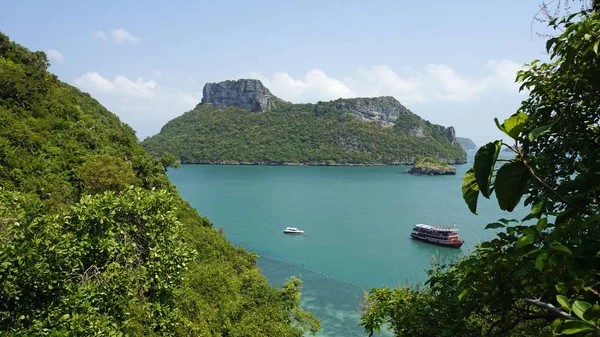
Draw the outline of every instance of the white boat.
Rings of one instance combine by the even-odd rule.
[[[286,227],[283,232],[286,234],[304,234],[304,231],[297,228],[291,227]]]

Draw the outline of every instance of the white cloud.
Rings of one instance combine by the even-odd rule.
[[[378,65],[371,68],[360,68],[351,76],[339,79],[328,76],[323,70],[313,69],[300,78],[295,78],[289,74],[281,72],[268,76],[258,72],[250,73],[245,76],[260,79],[275,94],[286,100],[294,102],[313,102],[348,97],[393,96],[405,103],[436,101],[446,101],[467,102],[479,100],[485,93],[494,90],[502,90],[516,93],[516,86],[514,82],[516,71],[520,69],[520,65],[508,60],[491,60],[481,68],[491,73],[478,77],[470,77],[462,75],[450,66],[439,64],[428,64],[421,70],[406,68],[396,71],[385,65]]]
[[[139,43],[140,39],[132,35],[124,29],[120,28],[121,29],[115,29],[110,32],[110,36],[115,43],[120,44],[124,44],[129,43],[134,44]],[[109,39],[109,35],[103,31],[99,30],[92,32],[92,36],[101,40],[106,41]]]
[[[111,31],[111,35],[116,43],[121,44],[127,43],[131,43],[134,44],[139,42],[139,38],[135,37],[128,32],[124,29],[120,28],[122,29],[116,29]]]
[[[145,80],[141,78],[133,79],[120,75],[110,79],[103,76],[96,72],[88,72],[73,80],[74,85],[89,93],[111,111],[119,116],[121,120],[132,126],[137,132],[139,138],[142,139],[158,132],[163,125],[168,121],[191,109],[201,101],[202,92],[189,92],[162,86],[153,80]]]
[[[430,64],[420,69],[409,68],[393,69],[385,65],[379,65],[368,68],[361,68],[346,76],[336,78],[319,69],[313,69],[301,76],[295,77],[285,72],[274,73],[269,76],[259,72],[245,74],[239,77],[259,79],[276,95],[283,99],[297,103],[333,100],[342,97],[362,97],[393,96],[420,116],[434,123],[455,127],[459,135],[473,138],[476,142],[489,139],[490,135],[497,133],[492,117],[507,117],[515,111],[522,98],[517,92],[517,87],[514,83],[515,73],[521,66],[517,63],[506,60],[493,60],[480,66],[479,76],[468,76],[447,65],[439,64]],[[164,86],[165,75],[154,70],[152,79],[130,78],[120,75],[110,79],[96,72],[84,73],[73,81],[76,86],[88,92],[137,131],[140,139],[158,132],[165,123],[191,109],[201,101],[202,92],[185,90]],[[194,78],[181,82],[181,87],[186,87]]]
[[[92,36],[101,40],[107,40],[108,38],[108,36],[102,31],[98,30],[93,33],[92,32]]]
[[[160,70],[156,69],[152,71],[152,73],[154,77],[160,79],[162,76],[162,72]]]
[[[47,50],[46,53],[49,59],[54,60],[58,62],[63,62],[64,60],[64,56],[58,51],[54,49],[49,49],[51,50]]]

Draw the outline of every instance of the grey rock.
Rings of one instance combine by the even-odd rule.
[[[442,127],[443,131],[445,131],[446,134],[449,141],[450,141],[453,145],[456,140],[456,134],[455,129],[451,126],[449,127]]]
[[[217,83],[206,83],[203,89],[203,96],[200,105],[211,104],[216,107],[231,106],[235,106],[255,112],[269,111],[275,108],[277,98],[258,80],[254,79],[242,79],[235,81],[230,80]]]
[[[406,114],[412,114],[412,112],[391,96],[381,96],[383,97],[365,98],[340,99],[333,101],[337,108],[341,110],[344,110],[365,120],[376,121],[383,125],[390,126],[394,124],[397,120],[399,115]],[[414,132],[418,133],[418,129]]]

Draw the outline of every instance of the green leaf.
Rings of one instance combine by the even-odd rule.
[[[583,319],[584,317],[584,312],[592,307],[592,305],[587,302],[581,301],[575,301],[573,304],[572,309],[575,314],[580,318]]]
[[[595,52],[598,56],[599,52],[600,40],[597,40],[593,46],[594,53]]]
[[[533,141],[539,137],[550,132],[551,126],[552,125],[543,125],[545,126],[541,126],[534,129],[528,134],[528,137],[530,141]]]
[[[536,230],[540,232],[544,230],[547,227],[548,221],[547,217],[544,217],[539,219],[536,225]]]
[[[545,260],[547,259],[547,254],[545,253],[541,253],[543,254],[538,255],[535,261],[535,267],[541,272],[542,272],[545,264]]]
[[[574,320],[568,320],[570,321],[566,321],[562,324],[561,331],[563,334],[570,335],[588,331],[591,331],[595,329],[594,325],[590,323],[584,321]]]
[[[476,210],[477,208],[477,201],[479,193],[479,187],[476,180],[473,168],[470,168],[465,174],[463,178],[462,190],[463,198],[468,206],[472,213],[477,214]]]
[[[543,201],[539,201],[539,202],[533,205],[532,208],[531,214],[535,217],[539,217],[540,213],[541,214],[543,207]]]
[[[499,222],[493,222],[495,223],[490,223],[484,228],[487,229],[494,229],[506,227],[507,226]]]
[[[566,310],[571,311],[571,305],[569,301],[566,296],[562,295],[557,295],[556,298],[559,304]]]
[[[466,290],[465,288],[458,296],[459,301],[462,300],[462,299],[468,292],[467,288]]]
[[[473,167],[477,183],[480,191],[483,196],[489,199],[490,193],[490,186],[494,168],[502,145],[502,140],[496,140],[495,142],[491,142],[479,148],[475,156]]]
[[[524,112],[518,112],[509,118],[505,120],[502,126],[502,131],[506,134],[512,138],[516,140],[518,138],[521,131],[525,125],[527,121],[528,117]]]
[[[546,48],[547,52],[550,52],[550,50],[552,46],[558,39],[559,38],[553,38],[549,39],[546,43]]]
[[[529,235],[526,235],[519,238],[516,244],[516,248],[518,249],[523,247],[532,243],[534,239],[533,237]]]
[[[595,303],[592,307],[585,310],[583,317],[586,320],[593,320],[600,319],[600,305],[596,304]]]
[[[558,332],[562,322],[562,319],[558,318],[554,320],[551,325],[551,331],[556,334]]]
[[[555,284],[555,289],[556,289],[558,293],[563,293],[561,294],[567,293],[568,289],[564,282],[557,282],[556,286]],[[551,259],[550,262],[552,262]]]
[[[494,121],[498,129],[504,133],[506,133],[506,130],[503,125],[502,126],[497,118],[494,118]]]
[[[529,180],[529,172],[523,163],[519,161],[503,165],[498,171],[495,182],[495,192],[499,205],[502,210],[513,211],[516,206],[520,201],[522,196],[526,191]]]
[[[560,244],[552,244],[551,243],[550,248],[554,250],[563,252],[569,254],[567,255],[572,255],[572,253],[570,249],[564,245]]]
[[[518,222],[518,220],[516,219],[510,219],[502,218],[498,220],[498,221],[507,225],[511,222]]]

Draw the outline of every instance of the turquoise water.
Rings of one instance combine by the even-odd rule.
[[[462,175],[471,165],[457,165],[457,176],[414,176],[403,173],[409,167],[297,167],[185,165],[175,170],[169,170],[169,176],[180,192],[201,214],[210,218],[216,227],[224,227],[226,235],[232,243],[260,254],[259,266],[272,284],[278,285],[292,275],[300,276],[304,282],[303,293],[303,306],[319,316],[323,324],[322,336],[365,336],[362,328],[358,326],[360,305],[364,289],[385,286],[391,287],[407,283],[414,284],[425,280],[432,255],[455,257],[468,252],[477,242],[492,236],[495,232],[483,229],[486,224],[502,217],[517,217],[513,214],[500,211],[495,200],[480,200],[478,216],[472,215],[464,203],[461,194]],[[458,225],[465,243],[461,249],[440,247],[409,239],[409,234],[415,223]],[[281,230],[288,226],[298,227],[306,232],[307,236],[284,235]]]

